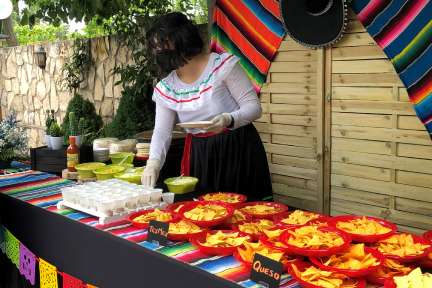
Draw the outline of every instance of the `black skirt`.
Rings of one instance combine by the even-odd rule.
[[[190,175],[196,177],[200,180],[198,184],[197,191],[194,195],[195,196],[210,192],[234,192],[246,195],[249,200],[272,200],[272,187],[270,174],[265,151],[257,130],[251,123],[249,125],[205,138],[193,137],[192,142],[190,165]]]

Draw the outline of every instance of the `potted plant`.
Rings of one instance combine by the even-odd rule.
[[[55,120],[54,115],[54,110],[46,110],[46,114],[45,129],[45,142],[48,148],[51,149],[51,144],[50,137],[51,139],[50,132],[50,128],[52,124]]]
[[[64,134],[64,132],[58,124],[57,121],[54,121],[51,126],[50,129],[51,140],[50,138],[52,149],[54,150],[58,150],[62,149],[64,142],[64,138],[63,140]]]
[[[13,112],[0,122],[0,169],[4,169],[9,167],[12,160],[20,154],[24,154],[27,147],[27,135],[24,128],[18,126],[19,121],[16,118],[16,114]]]
[[[69,115],[69,136],[73,136],[75,138],[75,142],[78,147],[80,147],[81,143],[81,134],[78,126],[79,126],[75,113],[76,112],[70,112]]]

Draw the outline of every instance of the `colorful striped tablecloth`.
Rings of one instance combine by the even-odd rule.
[[[0,192],[15,198],[55,213],[60,214],[71,219],[93,227],[132,242],[136,243],[146,249],[150,249],[172,258],[189,264],[193,266],[228,280],[235,282],[243,287],[263,287],[249,279],[249,272],[241,263],[231,256],[215,256],[211,257],[202,253],[188,242],[177,243],[173,243],[168,246],[162,247],[145,241],[147,233],[146,229],[139,229],[132,226],[126,221],[123,221],[106,225],[100,225],[97,218],[81,212],[69,209],[57,209],[56,205],[62,198],[60,189],[67,186],[76,185],[73,181],[63,179],[53,175],[46,173],[34,171],[28,171],[9,175],[0,175]],[[302,287],[288,275],[283,275],[281,287],[289,288]]]

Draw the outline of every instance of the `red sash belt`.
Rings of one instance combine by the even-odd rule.
[[[181,175],[186,176],[190,176],[190,159],[192,144],[192,138],[194,137],[201,138],[205,138],[217,135],[221,133],[229,131],[229,130],[225,128],[225,129],[220,132],[212,132],[200,133],[194,134],[188,133],[185,139],[184,149],[181,164]]]

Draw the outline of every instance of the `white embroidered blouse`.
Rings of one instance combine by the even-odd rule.
[[[156,113],[155,124],[150,149],[150,159],[157,159],[164,163],[171,141],[172,130],[175,124],[179,122],[202,121],[209,120],[222,113],[230,113],[234,120],[234,129],[244,126],[261,117],[261,106],[258,97],[250,80],[238,62],[238,57],[226,53],[220,54],[212,53],[204,71],[194,83],[184,83],[178,77],[175,70],[157,84],[152,97],[156,104]],[[203,132],[196,129],[189,129],[188,132],[193,134]]]

